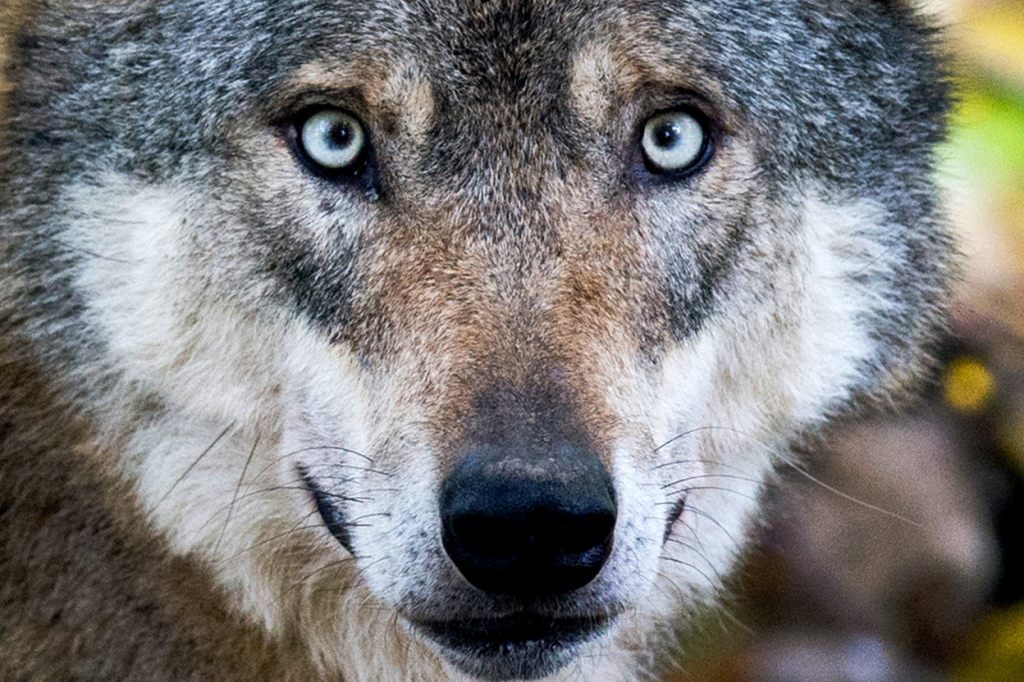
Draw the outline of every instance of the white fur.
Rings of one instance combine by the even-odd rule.
[[[811,195],[801,209],[798,239],[791,246],[800,269],[782,272],[775,286],[790,295],[765,305],[732,305],[691,341],[675,349],[664,364],[653,425],[654,441],[660,445],[687,432],[661,454],[660,461],[690,460],[682,465],[669,467],[673,481],[693,477],[691,485],[704,489],[691,492],[674,534],[686,545],[671,542],[665,549],[678,563],[670,562],[663,569],[669,590],[684,585],[696,595],[711,595],[718,587],[718,576],[727,573],[756,515],[761,485],[774,465],[788,456],[789,439],[823,420],[863,382],[857,366],[871,357],[875,350],[861,317],[887,303],[852,284],[844,277],[871,268],[885,268],[888,264],[871,236],[884,229],[879,208],[867,202],[831,206]]]

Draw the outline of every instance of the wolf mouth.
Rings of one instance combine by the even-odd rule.
[[[595,636],[607,628],[609,621],[608,616],[599,616],[568,618],[554,618],[531,614],[518,614],[503,618],[436,621],[429,621],[416,623],[426,634],[440,643],[459,649],[496,647],[503,648],[536,642],[557,645],[563,643],[571,645]]]
[[[606,615],[574,617],[554,617],[528,613],[521,613],[503,618],[431,621],[413,622],[414,627],[443,648],[451,662],[469,673],[485,679],[534,679],[551,674],[568,662],[579,647],[603,634],[614,620]]]

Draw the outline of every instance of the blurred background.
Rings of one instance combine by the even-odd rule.
[[[736,577],[735,594],[726,612],[709,612],[692,632],[680,633],[680,670],[669,679],[717,682],[951,680],[958,682],[1024,681],[1024,0],[932,0],[923,3],[949,26],[962,101],[954,119],[954,134],[944,150],[940,179],[968,261],[959,295],[952,338],[941,348],[945,369],[924,403],[905,416],[838,428],[825,451],[807,453],[810,473],[825,486],[793,471],[784,475],[785,493],[773,493],[770,517],[759,546]]]

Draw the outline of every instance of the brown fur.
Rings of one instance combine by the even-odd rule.
[[[0,679],[55,682],[77,680],[311,680],[314,676],[299,651],[277,641],[272,646],[257,628],[248,626],[228,610],[224,597],[193,561],[173,557],[149,531],[128,484],[103,471],[96,463],[110,457],[98,451],[87,428],[76,422],[47,384],[45,368],[10,360],[22,355],[0,347],[0,392],[18,399],[4,403],[0,412],[0,596]]]
[[[17,29],[24,20],[24,13],[23,6],[26,0],[6,0],[0,8],[0,121],[3,121],[5,100],[11,86],[3,76],[6,72],[7,54],[9,50],[9,43],[17,33]]]

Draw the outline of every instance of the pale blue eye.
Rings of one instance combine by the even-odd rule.
[[[300,137],[302,148],[310,160],[321,167],[333,171],[341,170],[351,166],[361,159],[366,143],[366,136],[362,125],[356,118],[340,110],[324,110],[311,115],[301,127]]]
[[[692,114],[681,110],[662,113],[653,117],[646,123],[642,142],[643,150],[649,165],[657,172],[679,172],[694,168],[704,160],[708,146],[708,133],[702,122]]]

